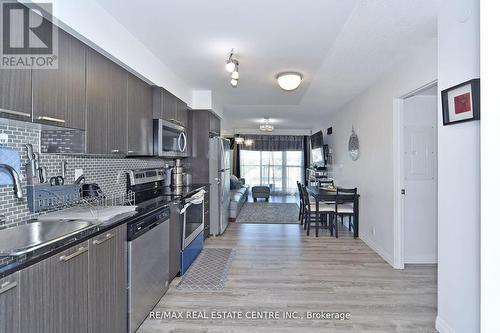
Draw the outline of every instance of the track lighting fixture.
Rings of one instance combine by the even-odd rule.
[[[230,83],[233,88],[236,88],[238,84],[238,81],[240,77],[239,72],[239,64],[238,60],[234,58],[234,49],[231,49],[231,51],[227,61],[226,62],[225,68],[227,72],[231,73],[231,78]]]

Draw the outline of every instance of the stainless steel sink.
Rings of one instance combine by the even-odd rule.
[[[0,230],[0,256],[18,256],[50,244],[94,226],[93,223],[85,221],[70,221],[66,222],[56,221],[46,221],[42,222],[35,222]]]

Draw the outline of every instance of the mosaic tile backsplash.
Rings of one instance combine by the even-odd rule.
[[[124,171],[131,169],[157,167],[163,167],[167,161],[151,158],[136,159],[113,156],[91,155],[61,154],[50,154],[40,153],[40,166],[47,167],[47,177],[61,175],[61,165],[63,161],[67,161],[66,172],[66,182],[74,182],[75,169],[82,169],[87,183],[98,183],[104,193],[111,193],[126,192],[126,178]],[[26,194],[26,172],[24,166],[28,161],[26,154],[25,144],[32,144],[35,152],[40,152],[40,138],[41,130],[40,125],[4,119],[0,118],[0,134],[4,133],[8,135],[8,140],[5,146],[13,148],[19,151],[21,156],[22,184],[24,194]],[[0,229],[24,223],[37,215],[30,212],[28,208],[26,198],[18,199],[14,196],[12,185],[0,185],[0,216],[5,216],[5,220],[0,217]]]

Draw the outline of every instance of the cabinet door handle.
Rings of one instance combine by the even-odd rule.
[[[9,114],[19,116],[27,117],[31,117],[31,114],[26,113],[17,111],[8,110],[0,108],[0,112]]]
[[[8,281],[4,283],[0,286],[0,294],[2,294],[16,287],[17,287],[17,282],[12,282]]]
[[[63,119],[56,118],[44,116],[40,116],[36,118],[39,120],[42,120],[54,122],[59,123],[63,123],[63,125],[66,121]]]
[[[65,262],[70,260],[88,251],[88,248],[82,247],[80,247],[77,251],[69,255],[66,255],[60,256],[59,260]]]
[[[99,240],[97,240],[97,239],[93,241],[93,244],[98,245],[99,245],[115,237],[115,234],[107,233],[109,234],[106,234],[104,238]]]

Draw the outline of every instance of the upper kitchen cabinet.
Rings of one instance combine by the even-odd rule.
[[[155,118],[175,122],[176,118],[176,112],[177,108],[175,96],[163,88],[156,86],[153,89],[153,113]]]
[[[153,94],[153,103],[154,117],[160,119],[166,120],[187,127],[187,104],[178,98],[174,95],[163,88],[155,86]]]
[[[140,155],[144,156],[153,154],[153,90],[150,85],[130,73],[128,76],[128,92],[127,96],[128,110],[128,140],[127,155]]]
[[[127,71],[102,55],[92,49],[87,49],[87,124],[86,128],[87,148],[87,153],[92,154],[108,154],[112,153],[125,154],[127,150],[127,87],[128,75]]]
[[[211,112],[209,112],[209,131],[215,134],[220,135],[221,131],[221,122],[219,117],[213,113]]]
[[[32,112],[31,109],[32,98],[31,87],[31,70],[27,69],[0,69],[0,117],[6,117],[26,121],[31,121]]]
[[[187,127],[188,123],[188,108],[187,103],[186,103],[181,100],[177,98],[176,99],[176,117],[177,121],[181,123],[185,127]]]
[[[61,29],[58,29],[58,69],[35,69],[32,71],[33,79],[33,120],[37,122],[66,127],[81,129],[85,129],[85,70],[86,46],[81,42]]]

